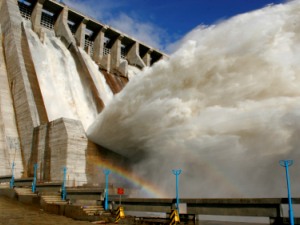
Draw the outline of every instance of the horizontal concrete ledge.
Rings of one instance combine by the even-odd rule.
[[[61,187],[62,185],[62,183],[58,183],[60,182],[56,183],[38,183],[37,182],[36,187],[42,187],[40,188],[45,187]]]
[[[104,190],[88,189],[74,189],[66,188],[67,193],[70,194],[101,194],[105,191]]]
[[[38,194],[56,193],[60,192],[62,185],[62,183],[38,183],[36,186],[36,192],[40,193]]]
[[[0,176],[0,183],[6,183],[10,181],[12,176],[10,175],[6,175],[8,176]]]
[[[186,214],[192,214],[196,215],[200,214],[205,215],[213,215],[236,216],[243,216],[270,217],[280,218],[281,214],[281,204],[287,204],[287,198],[256,198],[252,199],[248,199],[180,199],[180,204],[186,204]],[[176,199],[137,199],[139,198],[131,199],[126,199],[122,198],[122,204],[126,210],[132,211],[151,212],[164,212],[168,213],[175,208]],[[298,197],[293,199],[294,204],[299,204],[300,200]]]
[[[13,181],[18,183],[19,182],[31,182],[35,179],[33,177],[31,178],[24,178],[16,179]]]
[[[67,192],[70,193],[101,193],[105,190],[102,188],[90,188],[86,187],[88,188],[76,187],[77,188],[71,187],[66,187]]]
[[[33,179],[34,178],[21,178],[19,179],[15,179],[14,182],[14,186],[17,187],[27,187],[32,185]]]
[[[287,204],[289,199],[285,198],[235,198],[231,199],[227,198],[223,198],[217,199],[218,198],[209,199],[198,199],[194,198],[196,199],[180,199],[180,203],[195,204]],[[129,198],[127,199],[123,199],[123,202],[130,203],[155,203],[175,203],[177,199],[171,198],[164,198],[160,199],[154,198]],[[296,204],[300,204],[300,198],[292,198],[293,203]]]

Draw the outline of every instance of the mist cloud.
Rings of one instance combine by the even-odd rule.
[[[298,140],[300,115],[300,66],[299,62],[300,54],[300,0],[283,5],[274,6],[235,17],[216,26],[205,29],[196,29],[185,41],[180,49],[167,61],[161,61],[154,66],[145,70],[140,76],[136,76],[97,118],[96,122],[89,128],[88,134],[90,139],[97,143],[131,158],[135,158],[134,172],[147,179],[174,196],[174,177],[170,170],[180,167],[183,171],[180,176],[182,197],[280,197],[286,195],[283,168],[279,166],[278,161],[285,158],[299,159],[300,140]],[[298,162],[289,170],[294,181],[292,188],[293,193],[300,194],[300,186],[296,182],[300,167]]]

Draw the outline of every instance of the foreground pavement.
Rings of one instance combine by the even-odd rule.
[[[92,223],[84,221],[76,221],[72,219],[62,216],[52,214],[48,214],[38,207],[21,203],[15,200],[2,196],[0,196],[0,225],[91,225]]]

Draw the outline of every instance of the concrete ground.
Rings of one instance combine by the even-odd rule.
[[[24,204],[18,201],[4,196],[0,196],[0,225],[92,225],[93,223],[85,221],[77,221],[66,217],[53,214],[45,213],[42,209],[35,205],[30,205]],[[243,223],[235,222],[213,221],[198,221],[195,223],[188,223],[188,225],[264,225],[266,224],[254,223]],[[123,221],[122,220],[119,224],[123,225],[128,224],[133,224]],[[107,225],[113,225],[115,224],[109,223],[104,224]],[[137,223],[137,225],[144,225],[144,223]]]
[[[0,196],[0,225],[91,225],[92,223],[84,221],[76,221],[72,219],[62,216],[47,213],[42,210],[36,206],[29,205],[23,204],[15,200],[2,196]]]

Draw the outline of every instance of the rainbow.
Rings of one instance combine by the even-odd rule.
[[[129,182],[140,189],[140,193],[139,196],[143,197],[160,198],[164,198],[170,195],[166,193],[161,188],[133,173],[129,171],[124,168],[105,160],[99,158],[95,159],[87,160],[95,166],[101,171],[104,169],[109,169],[112,173],[111,175],[119,177]],[[213,165],[205,161],[200,160],[200,164],[204,165],[210,172],[210,176],[214,179],[216,183],[221,184],[228,192],[229,196],[242,197],[243,193],[238,186],[234,185],[232,178],[223,173],[221,169],[217,165]],[[194,152],[191,152],[186,156],[192,158],[196,157]],[[201,176],[201,174],[198,175]]]
[[[166,196],[166,194],[161,191],[158,187],[147,181],[127,170],[121,167],[119,167],[115,165],[105,161],[101,161],[100,163],[99,161],[95,164],[101,169],[107,169],[111,170],[111,172],[131,182],[136,186],[140,188],[141,188],[141,192],[146,194],[145,195],[148,197],[162,198]]]

